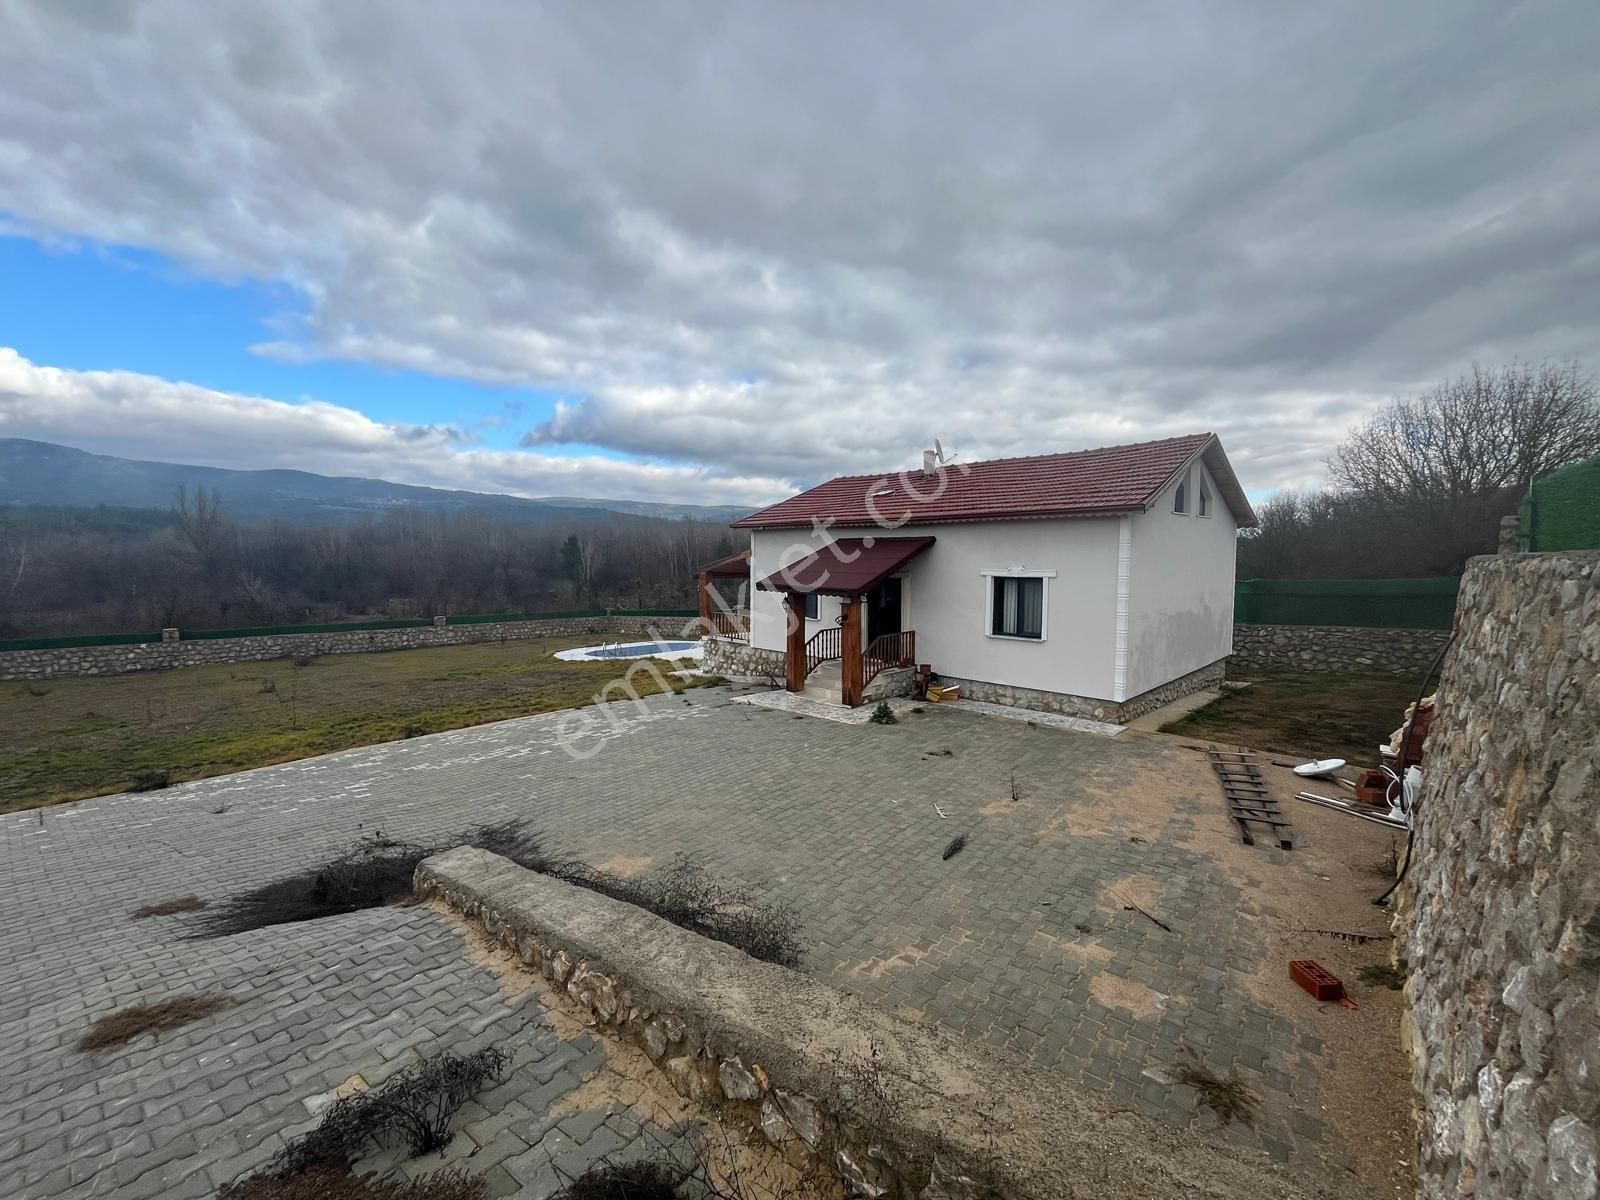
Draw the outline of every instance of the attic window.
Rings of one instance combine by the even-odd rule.
[[[1188,476],[1187,472],[1179,483],[1174,494],[1173,512],[1179,514],[1187,514],[1188,510]]]
[[[1197,515],[1201,517],[1208,517],[1212,515],[1211,506],[1212,496],[1206,480],[1202,477],[1199,482],[1199,490]]]

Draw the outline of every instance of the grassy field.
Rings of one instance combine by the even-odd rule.
[[[1239,678],[1251,680],[1249,689],[1224,694],[1221,699],[1166,727],[1163,731],[1203,739],[1212,739],[1302,758],[1342,757],[1354,765],[1377,766],[1378,748],[1401,723],[1406,706],[1415,699],[1419,680],[1410,676],[1360,675],[1313,672],[1261,672]]]
[[[142,776],[164,772],[177,782],[363,745],[587,704],[626,669],[627,662],[571,663],[553,659],[553,651],[592,642],[592,637],[556,638],[317,658],[301,665],[285,660],[28,683],[0,683],[0,812],[125,790]],[[633,680],[642,695],[659,690],[643,670]]]

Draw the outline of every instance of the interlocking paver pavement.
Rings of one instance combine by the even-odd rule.
[[[1189,1046],[1218,1071],[1238,1065],[1264,1099],[1258,1127],[1224,1131],[1280,1157],[1300,1155],[1324,1139],[1305,1065],[1322,1049],[1303,1027],[1254,1001],[1245,982],[1263,958],[1253,872],[1279,869],[1283,852],[1264,849],[1243,873],[1188,845],[1188,834],[1223,817],[1204,759],[1164,743],[1080,735],[935,708],[890,727],[839,725],[731,703],[725,688],[608,707],[580,759],[565,754],[556,735],[574,719],[561,713],[434,735],[174,787],[0,817],[0,1194],[32,1197],[202,1194],[272,1156],[286,1137],[315,1123],[308,1104],[358,1073],[374,1084],[426,1052],[498,1043],[516,1051],[514,1082],[459,1122],[498,1194],[552,1187],[551,1158],[567,1168],[628,1138],[602,1114],[548,1126],[552,1099],[577,1088],[603,1052],[561,1041],[531,998],[508,1004],[491,973],[466,961],[458,933],[426,907],[381,909],[210,940],[189,940],[190,917],[130,919],[133,907],[191,893],[214,899],[317,863],[365,832],[428,840],[477,824],[524,817],[558,849],[597,862],[688,853],[798,910],[811,972],[878,1002],[1020,1052],[1169,1122],[1195,1121],[1195,1095],[1149,1077]],[[205,990],[225,992],[237,1005],[183,1029],[90,1055],[71,1046],[92,1018],[129,1004]],[[1134,841],[1095,798],[1123,794],[1142,771],[1164,780],[1166,814],[1153,836]],[[1106,899],[1111,888],[1153,888],[1174,934]],[[948,862],[939,852],[963,830],[972,841]]]

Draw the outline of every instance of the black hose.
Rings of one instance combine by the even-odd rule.
[[[1402,798],[1404,793],[1404,777],[1413,734],[1420,712],[1420,704],[1435,673],[1456,637],[1457,633],[1453,630],[1426,671],[1411,710],[1411,717],[1406,723],[1399,756],[1399,775]],[[1405,879],[1412,859],[1415,837],[1417,804],[1415,800],[1407,813],[1408,834],[1405,857],[1395,880],[1383,894],[1371,901],[1375,905],[1385,907],[1389,898]]]

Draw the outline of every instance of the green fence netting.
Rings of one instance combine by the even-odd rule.
[[[432,626],[431,617],[392,620],[218,629],[183,630],[179,636],[185,641],[322,633],[354,633]],[[691,618],[698,615],[698,609],[611,609],[588,609],[561,612],[541,613],[453,615],[446,618],[449,625],[613,617]],[[161,633],[147,633],[71,636],[8,640],[0,640],[0,652],[7,651],[156,643],[161,641]]]
[[[1376,580],[1241,580],[1236,584],[1235,621],[1242,624],[1277,624],[1347,626],[1378,628],[1448,629],[1452,623],[1460,577],[1428,578]]]
[[[1542,552],[1572,550],[1600,549],[1600,457],[1569,465],[1536,480],[1525,497],[1519,511],[1519,537],[1522,549]]]

